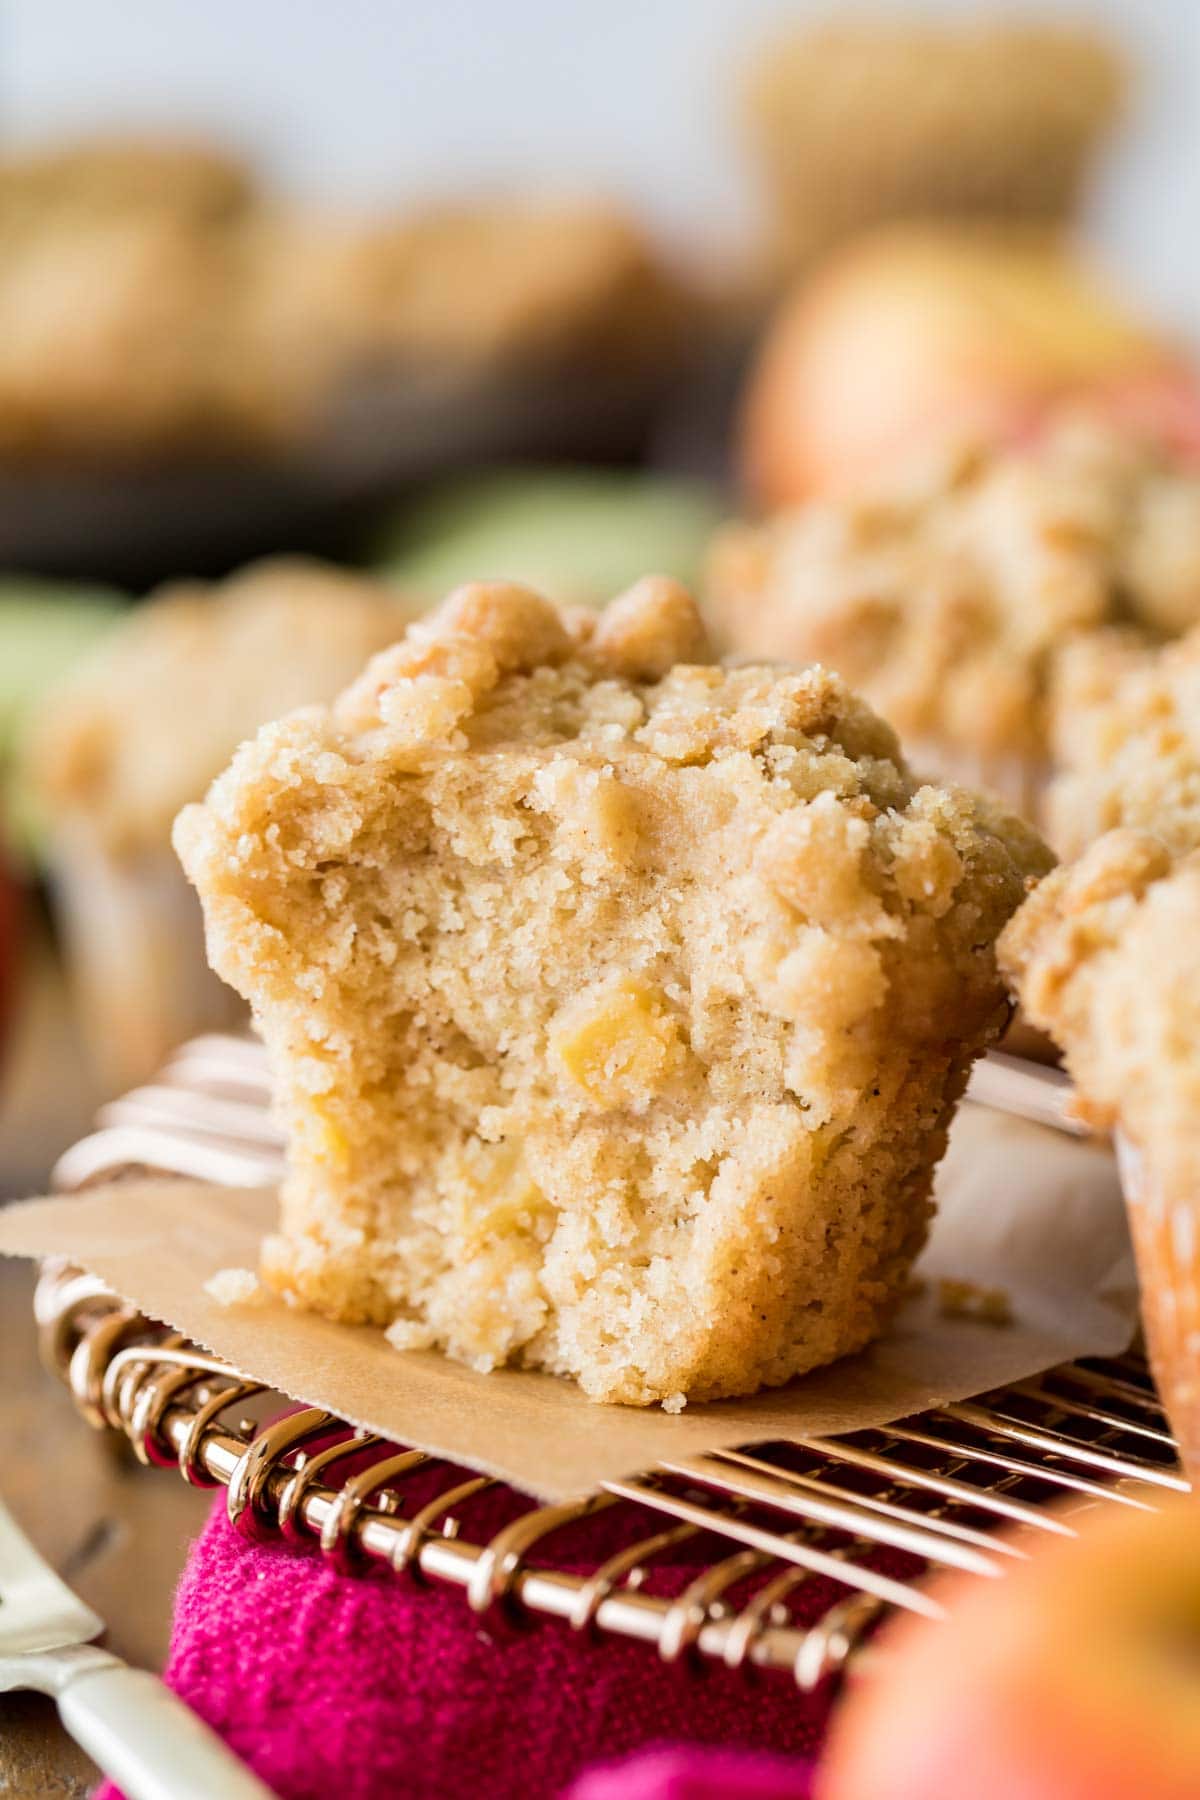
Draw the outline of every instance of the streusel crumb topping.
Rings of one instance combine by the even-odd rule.
[[[1151,648],[1126,630],[1097,634],[1067,647],[1059,660],[1051,695],[1055,761],[1060,772],[1049,789],[1046,810],[1049,833],[1063,856],[1075,856],[1100,835],[1119,826],[1152,831],[1177,854],[1200,847],[1200,632],[1199,628],[1166,647]]]
[[[1052,729],[1048,695],[1064,644],[1119,623],[1143,643],[1160,643],[1200,620],[1200,473],[1135,440],[1082,417],[1065,419],[1038,445],[956,453],[914,473],[905,484],[843,504],[813,504],[758,526],[734,526],[716,541],[710,569],[710,602],[723,642],[742,655],[818,658],[836,668],[892,721],[915,760],[953,769],[956,757],[1019,760],[1038,772],[1046,761]]]

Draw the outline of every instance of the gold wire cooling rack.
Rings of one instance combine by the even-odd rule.
[[[1139,1355],[1083,1360],[965,1402],[846,1437],[760,1444],[661,1465],[574,1503],[537,1506],[490,1480],[415,1450],[389,1445],[316,1408],[280,1413],[280,1398],[135,1312],[89,1275],[47,1264],[35,1296],[43,1354],[90,1423],[123,1431],[144,1464],[174,1467],[193,1486],[226,1486],[229,1512],[242,1531],[264,1540],[315,1541],[339,1569],[378,1562],[401,1574],[461,1589],[472,1609],[495,1620],[552,1617],[575,1629],[646,1642],[667,1662],[698,1658],[738,1669],[788,1672],[807,1691],[842,1671],[888,1611],[940,1614],[925,1578],[946,1567],[994,1577],[1025,1551],[996,1532],[1005,1524],[1068,1535],[1074,1509],[1112,1503],[1152,1509],[1166,1491],[1188,1489],[1147,1367]],[[281,1142],[267,1114],[268,1082],[262,1048],[245,1038],[204,1037],[183,1048],[155,1081],[107,1107],[96,1131],[63,1157],[55,1179],[65,1189],[148,1170],[241,1185],[275,1180],[281,1169]],[[605,1512],[614,1527],[602,1555],[573,1531]],[[507,1495],[514,1504],[497,1527],[495,1501]],[[1045,1085],[1048,1118],[1059,1102],[1053,1079]],[[1005,1084],[1003,1064],[984,1079]]]

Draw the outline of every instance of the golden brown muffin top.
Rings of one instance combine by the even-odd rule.
[[[308,710],[264,729],[176,829],[197,885],[220,884],[220,856],[277,861],[269,830],[284,804],[299,808],[299,830],[314,855],[332,856],[376,804],[401,793],[465,783],[476,801],[454,828],[455,851],[481,863],[509,857],[522,814],[515,795],[529,787],[538,808],[567,816],[574,849],[599,879],[609,864],[627,878],[689,854],[680,832],[690,807],[733,845],[741,816],[743,842],[721,873],[736,884],[751,867],[782,909],[762,955],[767,986],[795,931],[793,909],[813,926],[812,943],[778,975],[784,985],[813,976],[813,1013],[842,1005],[832,971],[839,955],[884,969],[893,939],[925,942],[927,993],[915,981],[896,1014],[896,1028],[918,1034],[935,1028],[939,1002],[992,991],[980,955],[1032,877],[1052,861],[1034,832],[978,796],[923,784],[906,769],[892,730],[827,670],[724,666],[713,661],[692,598],[677,583],[653,576],[638,584],[600,613],[560,610],[512,583],[463,587],[374,661],[330,708]],[[828,958],[812,947],[832,933]],[[480,781],[495,795],[491,806],[480,799]]]

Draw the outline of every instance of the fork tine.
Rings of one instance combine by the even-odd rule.
[[[0,1656],[17,1656],[83,1642],[99,1635],[104,1629],[103,1621],[71,1591],[33,1546],[0,1500]]]

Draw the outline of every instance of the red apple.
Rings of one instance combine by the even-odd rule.
[[[834,258],[783,306],[765,341],[748,386],[741,426],[741,468],[751,496],[766,508],[794,503],[812,495],[842,495],[882,477],[901,458],[963,436],[1021,437],[1034,429],[1044,412],[1068,397],[1115,393],[1129,409],[1140,394],[1145,415],[1190,412],[1193,435],[1199,418],[1195,388],[1179,357],[1137,319],[1055,238],[910,225],[874,233]],[[1176,404],[1176,393],[1189,395],[1188,407]]]
[[[1182,461],[1200,463],[1200,381],[1192,371],[1180,368],[1115,382],[1097,395],[1094,403],[1106,415],[1138,435],[1158,443]]]
[[[1031,1559],[998,1579],[957,1577],[934,1590],[948,1611],[941,1623],[909,1617],[879,1637],[877,1671],[864,1675],[837,1712],[816,1788],[820,1800],[1195,1800],[1200,1793],[1200,1502],[1172,1499],[1157,1514],[1115,1504],[1077,1520],[1079,1536],[1022,1539]]]

